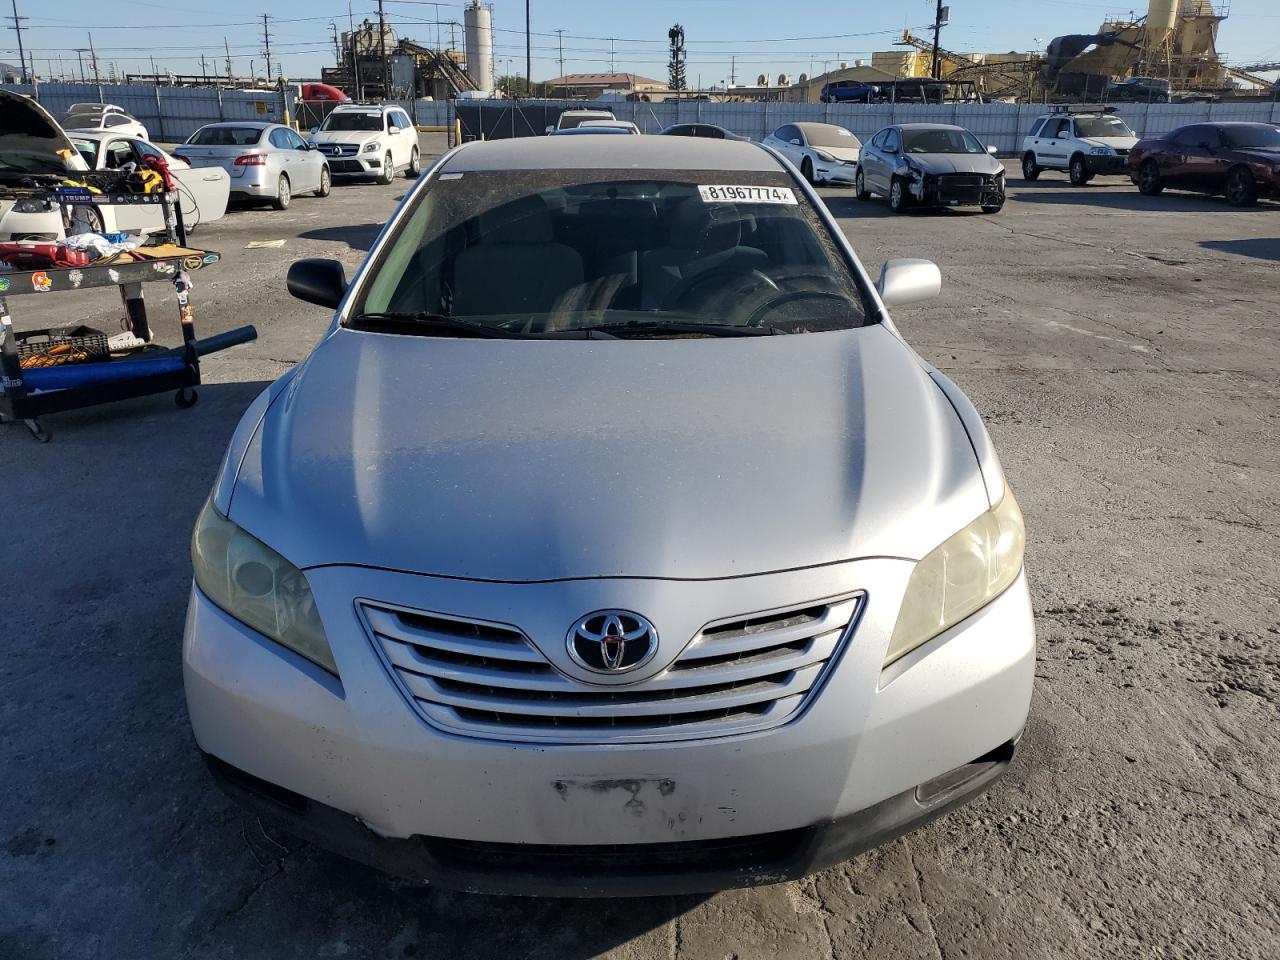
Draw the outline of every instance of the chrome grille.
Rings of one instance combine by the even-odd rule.
[[[320,147],[321,152],[330,157],[351,157],[356,156],[360,149],[360,145],[350,144],[333,144]]]
[[[726,736],[774,727],[798,715],[816,690],[850,634],[861,602],[860,593],[792,608],[717,621],[701,629],[670,666],[655,676],[635,683],[604,686],[579,681],[556,670],[518,627],[363,601],[357,604],[374,646],[397,685],[423,719],[444,730],[485,738],[555,743],[644,742]]]

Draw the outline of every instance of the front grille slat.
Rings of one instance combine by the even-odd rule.
[[[370,637],[392,676],[425,720],[450,732],[497,739],[565,743],[647,742],[724,736],[774,727],[797,715],[819,685],[851,631],[863,597],[859,594],[788,608],[715,621],[700,630],[673,661],[655,675],[628,683],[589,682],[561,673],[519,627],[362,601],[357,603]]]

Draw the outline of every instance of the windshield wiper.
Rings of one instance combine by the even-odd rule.
[[[447,334],[485,338],[499,338],[508,339],[522,337],[521,333],[482,323],[429,312],[374,312],[356,315],[348,320],[348,325],[365,329],[402,333],[406,332],[426,335]]]
[[[583,329],[610,334],[619,337],[625,337],[632,334],[639,336],[673,334],[705,335],[715,337],[760,336],[772,335],[777,332],[775,328],[672,320],[655,320],[653,321],[629,321],[588,327]]]

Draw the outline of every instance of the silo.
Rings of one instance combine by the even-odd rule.
[[[479,0],[473,0],[472,4],[464,9],[465,42],[467,73],[480,92],[492,93],[494,84],[492,42],[492,13],[490,8],[481,4]]]
[[[1147,43],[1148,47],[1157,46],[1164,43],[1173,32],[1177,24],[1180,4],[1180,0],[1149,0],[1149,8],[1146,21]]]

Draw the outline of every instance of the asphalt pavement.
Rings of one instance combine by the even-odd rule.
[[[190,573],[188,535],[238,416],[266,384],[305,357],[328,323],[327,311],[289,299],[283,284],[288,264],[301,256],[331,256],[354,268],[409,185],[337,184],[330,199],[297,198],[290,210],[237,209],[191,238],[225,258],[197,276],[193,301],[200,335],[253,322],[259,340],[206,359],[199,404],[180,411],[167,395],[47,418],[54,440],[41,446],[18,425],[0,427],[0,527],[6,543],[0,589],[0,958],[591,958],[1009,958],[1272,958],[1280,955],[1280,767],[1275,760],[1280,717],[1280,335],[1280,204],[1236,211],[1217,199],[1172,195],[1148,199],[1118,178],[1076,189],[1054,174],[1028,184],[1011,172],[1009,202],[1001,215],[949,211],[900,217],[843,189],[821,191],[873,275],[888,257],[928,257],[942,266],[943,296],[895,315],[915,349],[958,382],[985,415],[1028,522],[1028,561],[1040,643],[1035,695],[1025,742],[1008,776],[981,799],[902,839],[803,882],[709,896],[620,901],[507,900],[434,891],[383,876],[262,828],[231,805],[206,777],[186,721],[179,648]],[[83,320],[110,327],[121,315],[113,293],[97,292],[10,300],[19,328]],[[158,283],[148,294],[159,339],[177,342],[176,306]],[[283,247],[250,250],[249,242],[274,239]]]

